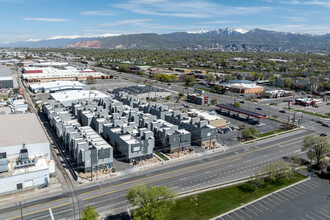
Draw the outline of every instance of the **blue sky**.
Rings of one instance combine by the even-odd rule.
[[[211,30],[219,28],[240,28],[246,30],[250,30],[254,28],[260,28],[269,30],[318,34],[330,33],[330,0],[0,0],[0,43],[9,42],[55,38],[60,38],[64,36],[93,36],[119,34],[148,33],[168,33],[182,31],[197,31],[202,29]]]

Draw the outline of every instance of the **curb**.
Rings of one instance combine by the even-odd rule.
[[[231,213],[236,211],[249,205],[254,203],[267,197],[284,190],[299,184],[308,180],[310,180],[310,177],[309,177],[305,179],[290,185],[281,189],[275,191],[259,198],[243,205],[236,208],[220,215],[210,219],[211,220],[215,220]]]

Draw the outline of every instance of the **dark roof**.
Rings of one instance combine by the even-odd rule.
[[[120,92],[125,92],[129,94],[141,94],[151,92],[166,92],[166,90],[148,86],[131,86],[129,87],[120,88],[114,89],[113,88],[113,92],[117,94]]]
[[[260,114],[250,111],[239,108],[234,107],[230,105],[224,104],[218,104],[215,106],[222,108],[232,111],[242,114],[243,114],[257,118],[261,119],[263,118],[267,118],[267,115],[264,115]]]

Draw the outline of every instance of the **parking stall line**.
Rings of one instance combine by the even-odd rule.
[[[280,205],[276,202],[272,200],[268,197],[264,198],[267,199],[272,202],[279,206]]]
[[[310,214],[316,216],[318,219],[327,220],[323,218],[313,212],[310,213]],[[315,211],[315,210],[314,209],[314,211]]]
[[[285,197],[279,194],[279,192],[278,192],[275,194],[288,201],[290,200]]]
[[[230,216],[231,213],[227,215],[224,217],[228,217],[233,220],[235,219]]]
[[[309,184],[307,183],[302,186],[307,187],[314,190],[315,189],[317,188],[315,187],[313,187]]]
[[[244,220],[244,218],[243,218],[236,213],[236,210],[235,212],[231,212],[234,214],[240,218],[240,219]]]
[[[320,214],[326,217],[327,218],[330,216],[326,215],[323,213],[317,210],[313,210]]]
[[[269,211],[269,209],[261,204],[260,203],[256,203],[259,205],[268,211]],[[259,201],[261,201],[260,199]]]
[[[330,211],[323,208],[320,207],[320,209],[324,210],[326,213],[330,213],[328,212]]]
[[[307,217],[313,220],[317,220],[315,219],[310,216],[306,214]]]
[[[253,218],[244,211],[245,210],[239,209],[240,212],[244,214],[243,215],[245,214],[247,216],[251,219]]]
[[[288,191],[285,192],[283,191],[280,192],[288,196],[293,199],[294,199],[294,196],[287,194]]]
[[[262,213],[265,213],[263,211],[251,204],[250,206],[251,206]]]
[[[248,206],[245,207],[245,208],[255,215],[258,216],[258,214],[253,211],[252,210],[248,208]]]
[[[303,193],[296,190],[292,188],[287,189],[290,190],[291,190],[295,192],[300,194],[301,196]]]
[[[305,190],[307,189],[303,189],[303,187],[299,186],[301,185],[297,186],[299,185],[294,186],[305,193],[309,192],[307,191]]]
[[[265,201],[265,199],[263,199],[259,201],[263,202],[273,208],[276,207],[271,204]]]
[[[301,220],[306,220],[302,217],[300,217]]]
[[[276,197],[277,196],[272,195],[269,197],[273,197],[271,198],[275,199],[281,203],[284,202]],[[278,203],[278,205],[279,205],[279,204]]]

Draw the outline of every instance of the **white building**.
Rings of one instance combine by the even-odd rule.
[[[60,102],[65,106],[71,106],[72,103],[76,101],[83,100],[95,99],[99,98],[103,98],[108,97],[108,96],[96,90],[73,90],[71,91],[59,92],[51,94],[51,98],[55,100]]]
[[[8,114],[4,115],[0,115],[0,184],[0,193],[5,193],[29,187],[36,187],[42,185],[47,185],[49,182],[49,174],[55,172],[54,162],[50,160],[50,145],[44,131],[40,125],[35,114]]]
[[[77,81],[53,81],[55,82],[50,82],[31,84],[29,87],[30,91],[37,93],[41,92],[44,93],[49,93],[62,91],[67,90],[84,90],[88,88],[88,86],[84,84]]]

